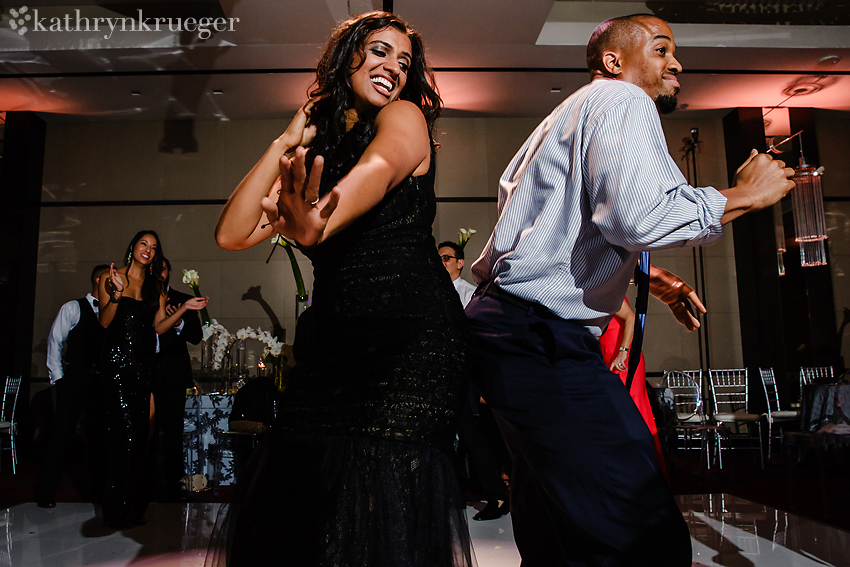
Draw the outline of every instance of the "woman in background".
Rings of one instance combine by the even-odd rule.
[[[611,320],[605,332],[600,338],[600,344],[604,362],[614,374],[618,374],[625,385],[628,371],[628,356],[634,334],[635,314],[625,297],[620,309]],[[656,454],[666,477],[666,467],[654,417],[647,390],[645,363],[644,356],[641,351],[640,360],[631,384],[630,395],[638,408],[653,437]]]
[[[101,277],[99,288],[99,321],[106,330],[101,367],[107,430],[107,480],[102,502],[103,520],[106,525],[120,529],[145,522],[143,515],[149,503],[145,463],[154,411],[151,393],[151,380],[156,349],[156,333],[163,333],[173,326],[188,309],[198,310],[206,306],[209,298],[195,298],[186,302],[170,316],[166,316],[164,291],[160,280],[163,264],[162,244],[155,231],[145,230],[136,234],[127,248],[125,266],[117,270],[112,263],[108,278]]]
[[[216,234],[220,247],[240,250],[268,240],[276,231],[295,241],[314,264],[311,334],[292,374],[279,417],[240,477],[227,522],[228,565],[368,566],[467,566],[473,564],[463,500],[451,455],[457,412],[466,392],[464,315],[448,273],[440,262],[431,228],[435,216],[433,127],[442,107],[417,33],[406,23],[390,13],[372,12],[346,21],[335,30],[318,64],[316,83],[309,101],[236,189],[223,210]]]

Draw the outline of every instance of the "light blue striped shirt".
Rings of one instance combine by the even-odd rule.
[[[598,337],[621,304],[641,251],[709,244],[722,235],[721,220],[727,199],[714,188],[691,188],[670,156],[654,102],[641,88],[623,81],[596,79],[562,102],[534,131],[501,176],[499,191],[499,218],[490,239],[471,271],[476,282],[494,279],[502,289],[521,298],[540,303],[562,318],[579,321]]]

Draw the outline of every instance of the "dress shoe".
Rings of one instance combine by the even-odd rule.
[[[37,506],[41,508],[49,509],[54,508],[56,507],[56,503],[55,500],[51,499],[46,499],[48,500],[41,500],[37,501]]]

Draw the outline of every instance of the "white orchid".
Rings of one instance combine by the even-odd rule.
[[[232,348],[234,341],[239,340],[256,339],[264,343],[263,358],[276,366],[284,362],[279,359],[283,351],[284,343],[276,339],[270,332],[257,328],[246,327],[238,330],[234,336],[215,320],[209,325],[210,335],[215,334],[213,357],[213,370],[220,369],[228,351]]]
[[[473,235],[477,232],[475,229],[469,228],[459,228],[459,237],[458,244],[463,248],[471,237]]]
[[[183,269],[183,283],[187,285],[193,286],[197,286],[199,279],[199,273],[195,270],[191,270]]]

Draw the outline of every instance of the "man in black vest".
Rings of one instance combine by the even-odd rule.
[[[36,499],[39,507],[52,508],[56,506],[55,493],[59,486],[63,462],[81,414],[85,408],[86,438],[86,488],[90,499],[98,493],[98,478],[102,478],[104,466],[100,457],[103,443],[99,441],[99,435],[102,430],[99,363],[104,332],[98,321],[98,307],[96,297],[100,276],[109,270],[109,265],[98,265],[91,273],[92,292],[82,298],[64,303],[53,323],[48,338],[47,364],[50,381],[56,388],[56,410],[52,429],[37,487]]]
[[[180,481],[184,474],[183,459],[183,420],[186,395],[186,389],[194,387],[191,362],[186,343],[198,344],[202,338],[202,330],[197,311],[188,311],[175,326],[159,336],[160,346],[159,359],[161,370],[154,379],[153,389],[155,408],[155,419],[158,441],[158,463],[163,474],[157,476],[165,482],[165,498],[170,501],[180,500]],[[167,293],[166,311],[170,315],[192,296],[169,287],[171,268],[170,262],[165,257],[162,277]]]

